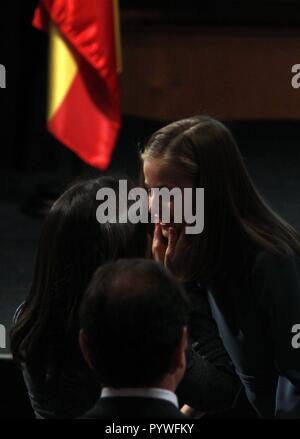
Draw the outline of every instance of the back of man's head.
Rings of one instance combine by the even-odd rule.
[[[176,369],[184,367],[178,364],[178,350],[182,348],[183,338],[185,344],[185,335],[188,318],[189,304],[184,292],[175,279],[158,263],[144,259],[123,259],[103,266],[96,271],[85,294],[81,309],[81,337],[84,341],[84,353],[89,363],[95,370],[102,384],[111,387],[145,387],[156,386],[168,374],[176,373]],[[185,371],[181,371],[179,380]]]

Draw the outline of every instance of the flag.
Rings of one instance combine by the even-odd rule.
[[[120,126],[120,104],[118,78],[118,73],[121,69],[120,52],[118,5],[117,0],[41,0],[34,13],[33,25],[39,29],[49,32],[49,44],[48,111],[48,129],[56,138],[72,150],[83,160],[89,164],[102,170],[108,167],[117,138]]]

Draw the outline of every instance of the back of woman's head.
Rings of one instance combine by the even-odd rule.
[[[270,208],[256,189],[245,166],[241,153],[231,133],[221,122],[206,116],[196,116],[172,123],[154,133],[146,143],[142,156],[143,162],[154,160],[161,166],[170,167],[181,172],[192,179],[195,187],[204,188],[205,193],[204,214],[204,232],[195,239],[193,249],[197,253],[189,252],[192,259],[190,266],[196,261],[197,266],[196,270],[198,275],[204,279],[209,280],[226,270],[228,264],[233,263],[231,256],[235,254],[238,262],[240,254],[244,252],[249,244],[255,247],[280,255],[288,254],[292,249],[300,254],[300,242],[298,233]]]
[[[146,250],[146,225],[115,222],[98,223],[96,216],[96,210],[100,203],[96,198],[97,190],[110,187],[118,195],[119,181],[111,177],[103,177],[97,179],[77,183],[66,191],[53,205],[44,223],[39,242],[32,286],[11,333],[11,349],[16,360],[25,362],[29,369],[43,371],[50,367],[59,369],[64,367],[79,355],[77,339],[78,335],[78,311],[83,293],[94,271],[102,264],[110,260],[125,257],[144,257]]]

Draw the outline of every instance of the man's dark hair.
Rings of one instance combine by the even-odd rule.
[[[157,384],[170,369],[174,355],[179,343],[183,328],[188,322],[189,303],[184,291],[176,280],[158,263],[144,259],[125,259],[105,264],[96,271],[85,294],[81,309],[81,324],[91,360],[102,384],[113,387],[144,387]]]

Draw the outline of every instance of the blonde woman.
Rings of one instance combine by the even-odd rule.
[[[245,388],[249,400],[262,417],[300,417],[300,349],[296,349],[292,342],[295,328],[300,322],[300,238],[298,233],[268,206],[255,187],[248,173],[239,150],[229,130],[221,123],[209,117],[197,116],[172,123],[153,134],[147,143],[142,154],[144,183],[149,192],[149,206],[153,201],[153,188],[168,188],[181,187],[205,188],[204,231],[197,235],[186,235],[184,224],[175,223],[172,217],[174,206],[170,203],[171,220],[167,224],[160,221],[155,227],[152,249],[154,258],[164,263],[167,268],[198,290],[204,305],[207,299],[226,349]],[[203,353],[203,361],[220,376],[223,371],[205,352],[207,346],[205,339],[198,344],[198,353]],[[215,385],[210,392],[219,392]]]

